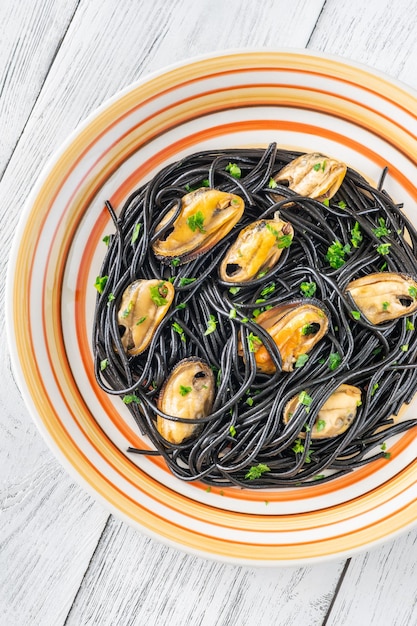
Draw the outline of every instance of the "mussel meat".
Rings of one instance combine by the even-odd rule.
[[[235,242],[231,245],[222,262],[219,270],[221,279],[226,282],[245,282],[257,277],[259,273],[266,272],[275,266],[279,259],[283,250],[291,244],[294,232],[291,224],[280,219],[277,213],[273,220],[263,219],[252,223],[241,230]]]
[[[296,193],[300,195],[316,199],[320,201],[333,197],[341,185],[345,176],[348,167],[343,163],[320,153],[308,153],[300,156],[290,162],[274,176],[274,180],[278,183],[287,183],[289,188]]]
[[[417,282],[411,278],[399,273],[387,272],[381,272],[367,275],[352,281],[347,285],[346,290],[359,310],[371,324],[378,324],[409,315],[417,310]]]
[[[292,372],[299,356],[309,353],[313,348],[326,334],[329,324],[329,317],[319,301],[297,301],[279,305],[263,312],[256,319],[256,323],[269,333],[277,346],[282,360],[282,371]],[[252,350],[255,354],[256,365],[260,372],[272,374],[277,370],[267,348],[260,341],[254,340],[252,344]]]
[[[324,403],[318,413],[314,424],[311,430],[311,439],[323,439],[337,436],[345,432],[353,422],[356,416],[358,407],[361,403],[361,390],[356,386],[345,384],[341,384],[329,397]],[[284,410],[283,419],[284,423],[288,423],[295,412],[300,403],[299,396],[294,396],[287,404]],[[304,438],[306,433],[300,432],[298,436]]]
[[[220,191],[216,189],[202,187],[183,196],[179,214],[169,227],[170,222],[177,211],[177,206],[168,212],[157,226],[155,233],[162,231],[161,236],[152,245],[153,250],[158,259],[169,264],[175,257],[181,263],[187,262],[206,252],[225,236],[226,236],[239,220],[244,210],[244,200],[237,195]]]
[[[176,417],[193,420],[202,418],[209,415],[213,406],[215,383],[212,370],[207,364],[196,357],[191,357],[178,362],[161,390],[157,403],[157,408],[166,414]],[[193,435],[198,427],[198,424],[175,421],[157,415],[157,430],[169,443],[179,444]]]
[[[121,341],[126,353],[132,356],[142,353],[148,346],[158,326],[166,314],[174,298],[175,292],[173,285],[169,282],[157,279],[148,280],[140,279],[130,284],[123,293],[118,312],[117,318],[119,326],[122,332]]]

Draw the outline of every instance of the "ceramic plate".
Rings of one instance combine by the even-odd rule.
[[[10,262],[8,326],[11,352],[18,382],[38,426],[61,461],[118,515],[157,538],[192,553],[236,563],[271,565],[302,563],[346,555],[389,538],[410,526],[417,518],[417,464],[413,429],[390,442],[391,460],[379,460],[335,481],[307,488],[267,491],[207,488],[199,483],[188,484],[174,478],[157,457],[128,456],[127,447],[144,445],[126,407],[99,391],[94,379],[90,338],[96,293],[93,286],[105,253],[102,237],[113,229],[103,203],[106,199],[119,208],[129,193],[168,163],[201,149],[246,146],[263,146],[275,140],[280,146],[329,154],[344,161],[375,181],[385,164],[390,168],[385,186],[389,193],[404,204],[405,210],[417,223],[417,102],[415,94],[383,76],[336,59],[292,51],[254,51],[206,57],[157,73],[131,86],[100,108],[76,131],[49,164],[34,189],[18,229]]]

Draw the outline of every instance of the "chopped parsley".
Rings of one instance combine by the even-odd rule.
[[[229,318],[231,319],[235,319],[237,317],[237,313],[236,308],[235,310],[234,308],[229,311]]]
[[[249,350],[251,353],[256,352],[257,348],[256,344],[258,343],[262,343],[259,337],[251,332],[250,334],[249,332],[248,339],[247,337]]]
[[[325,159],[323,162],[317,163],[313,166],[313,170],[316,171],[320,171],[321,169],[324,173],[325,170],[326,164],[327,163]]]
[[[168,293],[168,290],[163,280],[156,285],[149,287],[151,298],[154,303],[157,307],[167,305],[168,303],[166,297]]]
[[[291,245],[292,241],[292,235],[288,234],[282,234],[277,230],[270,224],[266,222],[266,227],[269,232],[275,236],[276,240],[276,244],[279,249],[287,248]]]
[[[132,234],[131,243],[134,244],[137,240],[138,239],[141,227],[141,223],[136,223]]]
[[[236,429],[234,425],[231,425],[229,428],[229,432],[232,437],[235,437],[236,435]]]
[[[209,180],[207,179],[203,179],[203,180],[199,182],[192,186],[193,185],[187,184],[185,185],[185,189],[187,192],[191,192],[196,190],[202,187],[209,187]]]
[[[329,356],[328,362],[328,366],[331,371],[333,371],[338,368],[340,364],[342,359],[339,353],[331,353]]]
[[[404,352],[408,351],[409,347],[408,344],[404,344],[402,345],[401,346],[401,350]]]
[[[142,316],[136,323],[136,325],[141,325],[147,318],[147,316]]]
[[[351,249],[349,244],[342,245],[340,241],[336,240],[328,249],[325,258],[333,269],[338,269],[344,265],[345,261],[345,255],[349,253]]]
[[[407,318],[406,321],[406,330],[409,331],[414,331],[415,328],[414,325],[411,320]]]
[[[187,303],[183,303],[185,302],[181,303],[180,302],[177,306],[176,304],[176,309],[178,310],[182,310],[186,308],[187,307]]]
[[[230,163],[225,167],[226,171],[230,173],[231,176],[237,179],[241,179],[241,171],[240,167],[236,164],[232,163]]]
[[[322,419],[319,419],[316,424],[316,426],[317,432],[321,432],[325,428],[326,424],[326,421]]]
[[[270,469],[267,464],[259,463],[258,465],[254,466],[251,467],[248,471],[245,476],[246,479],[250,480],[254,480],[259,478],[265,473],[270,471]]]
[[[130,394],[123,396],[123,401],[125,404],[129,404],[133,403],[140,404],[141,402],[140,398],[135,394]]]
[[[108,298],[108,304],[114,300],[115,300],[115,297],[113,293],[109,293]]]
[[[171,264],[173,267],[177,267],[180,263],[180,258],[176,257],[171,260]]]
[[[217,325],[217,320],[215,316],[211,314],[208,321],[207,322],[207,327],[205,333],[204,331],[204,335],[208,335],[216,331]]]
[[[204,216],[201,210],[198,211],[192,215],[187,218],[186,222],[190,229],[194,232],[198,229],[201,233],[205,233],[207,231],[203,228],[204,220]]]
[[[315,295],[317,286],[316,287],[316,282],[313,281],[309,282],[302,282],[300,285],[300,290],[305,297],[312,297]]]
[[[268,187],[272,189],[276,188],[278,186],[276,181],[271,177],[268,184]]]
[[[251,397],[248,397],[246,400],[246,404],[251,407],[253,405],[254,401],[255,400]]]
[[[379,387],[379,384],[377,383],[375,383],[372,388],[371,393],[370,395],[373,396]]]
[[[133,301],[129,301],[127,308],[122,312],[122,316],[123,318],[127,318],[133,309],[134,305]]]
[[[338,202],[338,207],[342,209],[345,209],[347,205],[343,200],[342,200]]]
[[[317,333],[316,332],[316,327],[312,324],[305,324],[301,329],[301,334],[304,336],[306,336]]]
[[[351,240],[352,246],[357,249],[360,245],[363,239],[362,233],[361,232],[359,223],[356,221],[354,226],[351,230]]]
[[[295,440],[294,445],[292,448],[292,451],[297,454],[302,454],[304,451],[305,447],[300,438],[299,438]]]
[[[300,368],[304,366],[308,360],[309,358],[308,354],[302,354],[297,357],[295,364],[295,368]]]
[[[408,290],[409,295],[414,299],[416,299],[417,297],[417,288],[413,286],[410,286]]]
[[[100,365],[100,370],[103,371],[107,368],[108,364],[108,358],[101,360]]]
[[[391,230],[387,228],[384,217],[379,217],[378,220],[379,226],[373,229],[372,230],[376,237],[380,238],[384,236],[388,236],[391,232]]]
[[[105,235],[102,240],[105,244],[107,246],[109,245],[110,241],[110,237],[109,235]]]
[[[390,303],[388,301],[384,301],[383,303],[382,301],[382,309],[383,311],[387,311],[389,307]]]
[[[303,391],[301,391],[298,397],[298,399],[299,403],[305,407],[306,412],[308,412],[313,399],[304,389]]]
[[[392,244],[388,243],[383,243],[376,247],[377,252],[381,255],[388,255],[390,251],[390,248]]]
[[[97,275],[94,285],[98,292],[98,293],[102,294],[108,280],[108,276],[107,275],[102,277],[98,276]]]
[[[239,287],[231,287],[230,289],[229,287],[229,291],[232,295],[236,295],[239,292],[241,288]]]
[[[351,312],[352,317],[356,320],[359,320],[361,316],[361,313],[359,311],[353,310]]]
[[[197,280],[196,278],[180,278],[179,286],[182,287],[186,286],[191,284]]]
[[[179,391],[179,392],[181,396],[185,396],[192,391],[192,387],[181,385],[180,384]]]
[[[271,283],[271,284],[264,288],[261,292],[261,296],[265,296],[270,294],[274,292],[275,288],[275,283]],[[259,303],[259,300],[256,300],[256,303]],[[262,302],[264,301],[263,299]]]
[[[186,342],[186,339],[183,328],[181,327],[179,323],[175,322],[172,323],[172,328],[174,331],[175,332],[179,334],[182,341]]]

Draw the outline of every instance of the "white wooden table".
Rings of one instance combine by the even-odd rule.
[[[30,418],[12,375],[4,326],[2,322],[0,346],[0,622],[1,626],[28,625],[56,626],[153,624],[221,626],[263,625],[351,625],[406,626],[417,624],[417,530],[412,531],[367,553],[308,567],[254,569],[209,561],[168,548],[116,519],[69,477],[42,440]],[[373,66],[417,88],[417,0],[151,0],[0,0],[0,130],[1,310],[3,315],[5,270],[14,231],[26,198],[45,162],[82,119],[111,95],[148,72],[202,53],[240,47],[295,47],[335,54]]]

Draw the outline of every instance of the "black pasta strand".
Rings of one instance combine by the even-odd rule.
[[[387,439],[417,426],[417,420],[398,420],[403,405],[409,403],[417,390],[417,339],[415,314],[374,326],[359,313],[345,288],[353,280],[371,273],[386,271],[417,278],[417,231],[398,204],[394,203],[382,187],[388,170],[383,170],[377,189],[350,167],[340,188],[332,199],[324,202],[301,196],[282,184],[274,184],[273,176],[300,153],[282,149],[273,143],[265,149],[257,148],[201,151],[162,168],[150,181],[132,193],[118,212],[106,201],[115,231],[108,239],[108,248],[101,269],[93,326],[94,374],[101,389],[125,402],[146,444],[143,449],[127,447],[127,454],[160,455],[176,478],[186,481],[200,480],[209,485],[257,489],[288,488],[333,480],[376,459],[388,460]],[[181,209],[182,197],[195,189],[208,186],[242,196],[246,209],[238,224],[206,252],[185,263],[180,259],[156,259],[151,243],[168,235]],[[217,387],[211,414],[191,421],[198,426],[193,436],[177,445],[162,438],[156,426],[156,416],[180,422],[188,421],[168,414],[158,409],[158,399],[168,376],[179,360],[192,357],[203,359],[212,369]],[[276,266],[246,282],[225,282],[219,276],[219,265],[238,232],[253,221],[272,219],[276,216],[291,223],[295,233],[290,246],[284,249]],[[289,372],[283,370],[280,352],[269,334],[257,322],[257,317],[268,309],[294,301],[319,303],[331,319],[327,334],[310,352],[306,361]],[[118,314],[123,293],[134,280],[153,278],[174,283],[175,299],[145,351],[136,357],[125,354]],[[324,402],[343,384],[359,386],[361,398],[354,421],[342,435],[318,440],[311,435]],[[264,343],[276,370],[268,375],[257,370],[253,346],[254,336]],[[309,404],[300,403],[287,423],[282,419],[291,398],[309,398]],[[334,244],[344,247],[342,263],[334,265],[329,252]],[[168,216],[162,229],[159,222]]]

